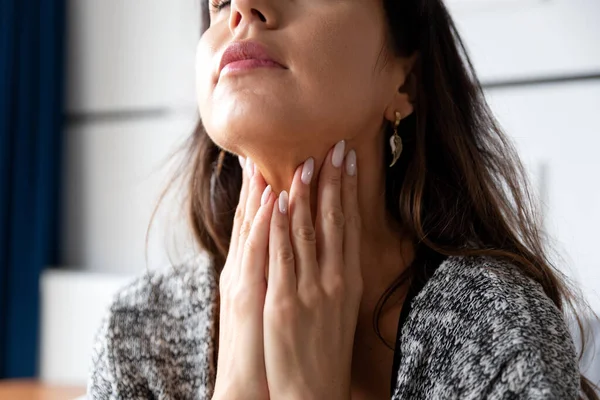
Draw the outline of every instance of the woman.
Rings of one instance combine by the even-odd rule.
[[[522,168],[514,151],[492,117],[455,28],[441,0],[295,0],[217,0],[203,8],[205,30],[198,46],[197,77],[201,121],[192,139],[189,160],[189,213],[197,242],[209,257],[144,277],[119,293],[99,334],[89,391],[92,398],[224,399],[555,399],[596,398],[588,381],[580,375],[574,345],[562,312],[575,298],[564,277],[550,264],[531,204]]]

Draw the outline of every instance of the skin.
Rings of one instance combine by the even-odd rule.
[[[217,376],[217,392],[225,398],[235,390],[236,382],[258,381],[255,393],[265,393],[266,379],[271,398],[297,397],[310,386],[315,390],[314,398],[388,398],[393,352],[379,341],[372,329],[372,316],[378,298],[414,257],[412,244],[404,238],[401,227],[392,223],[385,210],[385,168],[383,164],[382,127],[394,119],[397,110],[404,118],[414,111],[406,84],[417,55],[404,58],[391,55],[385,44],[386,23],[382,5],[372,0],[297,0],[291,3],[272,0],[235,0],[220,10],[211,10],[211,24],[199,42],[197,54],[197,88],[200,113],[208,135],[221,147],[249,160],[245,169],[256,171],[252,178],[245,176],[230,252],[221,281],[222,305],[220,344],[228,343],[219,354],[219,370],[232,371],[240,365],[239,349],[255,348],[254,354],[247,355],[246,371],[265,370],[266,376]],[[251,39],[262,43],[285,69],[260,68],[220,77],[218,67],[222,53],[232,41]],[[309,302],[311,307],[299,307],[313,297],[305,293],[330,293],[339,274],[328,274],[299,288],[301,271],[327,271],[344,271],[343,307],[332,307],[333,301]],[[400,290],[382,316],[380,327],[385,340],[393,345],[405,290]],[[344,167],[334,168],[331,163],[332,146],[344,139],[344,156],[354,149],[360,170],[349,179]],[[313,352],[314,359],[298,359],[290,371],[289,355],[306,353],[307,336],[337,354]],[[296,316],[285,323],[274,323],[282,314],[276,306],[282,298],[294,298],[293,307],[311,311],[283,314]],[[361,221],[336,228],[327,225],[326,210],[337,209],[335,203],[353,205],[342,208],[342,221]],[[285,278],[271,273],[265,281],[264,269],[281,271],[276,253],[291,245]],[[300,178],[302,167],[310,156],[314,161],[314,179],[303,188]],[[299,245],[298,227],[315,229],[313,248]],[[290,192],[288,214],[278,213],[279,194]],[[326,241],[334,239],[357,252],[350,257]],[[261,206],[259,199],[268,184],[272,190],[268,203]],[[322,342],[326,337],[338,337],[344,345]],[[342,321],[337,325],[323,325],[322,321]],[[246,240],[266,246],[245,246]],[[235,274],[245,266],[249,274]],[[326,367],[314,376],[316,366]],[[344,192],[344,183],[355,188]],[[239,332],[238,336],[226,336],[231,331]],[[240,311],[239,304],[250,304]]]

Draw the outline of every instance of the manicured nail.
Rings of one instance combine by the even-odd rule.
[[[263,205],[264,206],[267,202],[271,193],[271,185],[268,185],[265,189],[262,195],[261,200],[261,205]]]
[[[249,178],[250,178],[253,176],[254,172],[254,165],[250,158],[246,158],[245,169],[247,173]]]
[[[279,209],[282,214],[287,214],[288,208],[288,201],[289,199],[288,194],[285,190],[280,193],[279,200]]]
[[[246,161],[243,156],[239,155],[238,157],[240,165],[242,168],[243,170]]]
[[[332,163],[334,167],[339,168],[342,164],[344,158],[345,146],[345,140],[342,140],[335,145],[332,157]]]
[[[354,176],[356,173],[357,166],[356,161],[356,154],[354,150],[350,150],[347,155],[346,158],[346,171],[349,176]]]
[[[311,158],[307,159],[304,164],[303,166],[301,178],[302,182],[307,185],[310,184],[313,175],[314,169],[314,160],[311,156]]]

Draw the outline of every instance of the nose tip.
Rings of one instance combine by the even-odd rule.
[[[253,8],[249,12],[248,16],[243,15],[246,14],[237,10],[233,12],[232,11],[231,22],[230,26],[234,29],[240,25],[244,19],[252,20],[253,19],[257,19],[264,24],[267,20],[263,13],[258,10]]]
[[[268,1],[264,0],[231,0],[230,4],[231,8],[230,19],[229,24],[232,34],[235,34],[235,30],[238,30],[241,25],[245,25],[248,26],[254,24],[266,26],[274,23],[273,19],[274,17],[272,8]]]

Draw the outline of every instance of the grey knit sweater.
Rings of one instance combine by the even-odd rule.
[[[396,353],[401,353],[391,399],[576,399],[579,393],[579,369],[573,342],[561,313],[544,293],[540,285],[522,275],[513,264],[486,257],[448,257],[435,271],[408,306],[410,310],[399,332]],[[116,297],[99,331],[94,351],[88,394],[89,399],[210,399],[216,375],[215,327],[214,321],[217,311],[218,280],[207,262],[197,262],[148,274],[122,290]]]

